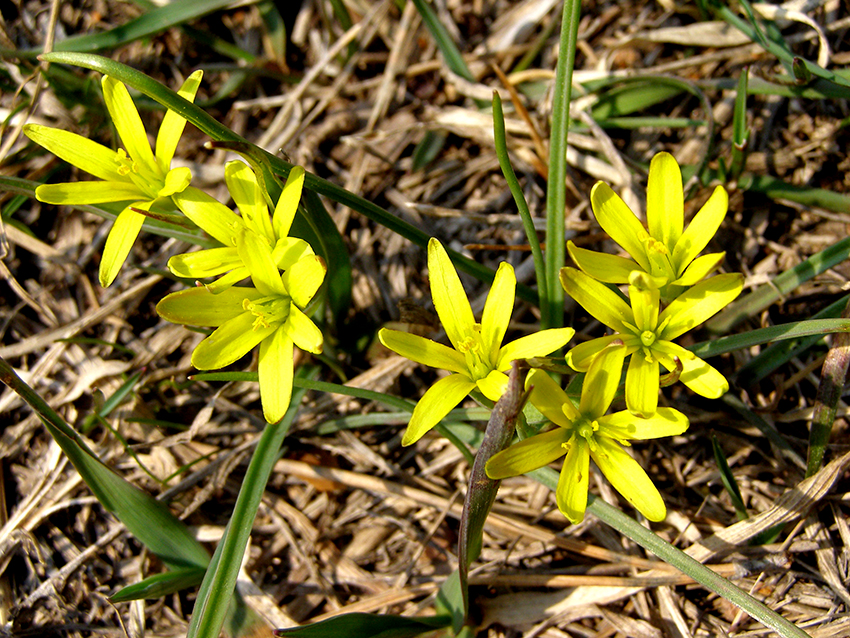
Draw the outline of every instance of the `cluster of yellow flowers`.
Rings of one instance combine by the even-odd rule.
[[[100,283],[107,287],[114,281],[141,229],[146,215],[184,215],[223,246],[171,257],[168,266],[173,275],[195,279],[221,276],[211,283],[167,295],[156,307],[161,317],[175,323],[216,328],[194,350],[191,363],[200,370],[214,370],[230,365],[259,345],[258,374],[264,419],[273,424],[281,419],[289,406],[292,390],[294,345],[313,353],[322,352],[323,334],[304,311],[325,279],[326,265],[305,240],[287,237],[300,200],[304,177],[303,168],[294,167],[271,214],[254,172],[243,162],[229,162],[224,173],[228,189],[242,216],[190,185],[191,173],[187,167],[170,168],[186,120],[172,111],[166,111],[156,142],[156,151],[152,150],[138,112],[124,84],[106,76],[102,80],[104,100],[125,149],[112,150],[79,135],[53,128],[30,124],[23,129],[26,135],[65,161],[103,180],[38,186],[36,199],[51,204],[92,204],[112,202],[129,202],[116,219],[106,241],[100,267]],[[185,81],[178,94],[193,101],[202,76],[199,70]],[[253,286],[234,285],[249,278]]]

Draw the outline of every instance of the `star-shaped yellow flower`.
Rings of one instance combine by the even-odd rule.
[[[141,229],[145,216],[130,209],[152,210],[169,205],[166,199],[184,190],[191,182],[191,171],[185,167],[171,168],[171,162],[187,120],[171,110],[166,112],[156,140],[156,150],[152,150],[139,114],[124,84],[108,76],[102,78],[104,100],[124,148],[114,151],[85,137],[64,130],[33,124],[26,125],[23,130],[28,137],[62,159],[102,180],[42,185],[35,192],[37,200],[52,204],[95,204],[113,202],[129,202],[116,219],[105,243],[99,274],[100,284],[107,287],[114,281]],[[178,93],[187,100],[194,100],[203,72],[197,71],[188,77]]]
[[[590,457],[616,489],[650,521],[662,521],[666,515],[666,508],[658,491],[644,470],[621,446],[629,446],[629,441],[651,439],[680,434],[688,428],[688,419],[678,410],[662,407],[650,418],[641,418],[624,411],[606,415],[617,389],[627,348],[620,340],[609,342],[592,360],[583,384],[579,407],[575,407],[568,395],[543,371],[538,369],[531,372],[526,381],[526,387],[531,388],[530,401],[546,418],[559,427],[526,439],[494,455],[486,464],[486,473],[492,479],[501,479],[526,473],[545,466],[566,454],[556,493],[557,503],[561,512],[574,524],[582,520],[585,513],[589,482],[589,463]]]
[[[625,344],[626,357],[632,354],[626,377],[626,404],[633,414],[649,417],[656,411],[659,387],[659,363],[670,371],[677,369],[676,358],[683,368],[679,379],[693,391],[708,398],[718,398],[728,390],[728,383],[720,372],[672,340],[705,321],[737,297],[743,288],[743,276],[739,274],[722,274],[703,281],[688,289],[661,311],[658,289],[648,284],[646,273],[632,273],[629,289],[630,306],[616,292],[582,272],[572,268],[562,268],[560,275],[561,282],[567,293],[591,315],[614,330],[616,334],[602,337],[580,344],[567,353],[567,363],[577,371],[587,370],[595,356],[613,341],[618,340]]]
[[[594,213],[601,227],[630,255],[632,259],[590,251],[576,246],[572,241],[568,242],[569,253],[581,270],[602,282],[618,284],[628,283],[630,274],[634,271],[644,272],[651,276],[653,285],[661,289],[663,298],[675,296],[682,288],[668,290],[668,286],[688,287],[695,284],[715,269],[724,257],[725,253],[713,253],[697,257],[717,231],[727,212],[728,196],[723,186],[717,186],[709,199],[692,220],[687,229],[683,231],[684,221],[683,183],[680,168],[671,154],[661,152],[651,160],[647,191],[647,213],[648,231],[618,195],[605,183],[597,181],[591,192],[591,202]]]
[[[476,322],[456,270],[440,242],[432,238],[428,246],[429,277],[434,305],[453,348],[419,336],[383,328],[379,333],[379,339],[386,347],[416,362],[451,371],[451,375],[436,382],[418,402],[402,441],[403,446],[414,443],[433,427],[476,388],[488,399],[496,402],[504,392],[508,379],[506,374],[514,360],[546,355],[564,346],[575,334],[572,328],[549,329],[526,336],[502,346],[514,305],[516,280],[513,269],[507,262],[500,264],[484,308],[480,325]]]

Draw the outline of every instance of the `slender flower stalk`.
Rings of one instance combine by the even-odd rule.
[[[588,371],[594,357],[615,340],[624,342],[626,356],[632,355],[626,377],[626,404],[633,414],[649,417],[657,410],[659,385],[659,363],[670,371],[677,370],[677,359],[683,368],[679,379],[694,392],[709,398],[718,398],[728,390],[728,383],[721,373],[700,358],[672,341],[709,318],[737,297],[743,288],[743,276],[739,274],[722,274],[696,284],[674,300],[662,311],[660,307],[659,290],[648,282],[649,276],[640,272],[631,273],[629,290],[630,305],[605,285],[576,269],[564,267],[560,274],[562,284],[569,295],[594,317],[612,329],[616,333],[580,344],[567,353],[567,363],[577,371]]]
[[[105,243],[99,274],[100,284],[105,287],[112,283],[126,259],[141,229],[145,216],[133,210],[174,210],[169,199],[187,188],[191,180],[191,171],[185,167],[171,168],[171,162],[187,120],[172,111],[166,111],[156,141],[155,152],[151,147],[139,114],[124,84],[108,76],[102,78],[104,100],[124,148],[115,151],[79,135],[59,129],[33,124],[26,125],[23,130],[28,137],[60,158],[102,180],[42,185],[35,190],[36,198],[43,203],[73,205],[128,202],[115,221]],[[178,93],[187,100],[194,100],[203,72],[197,71],[188,77]]]
[[[414,443],[433,427],[476,388],[491,401],[497,401],[505,391],[508,381],[507,372],[514,360],[547,355],[565,345],[574,335],[572,327],[546,330],[521,338],[502,346],[502,342],[507,331],[515,299],[516,278],[512,267],[506,263],[500,264],[484,308],[481,323],[476,322],[456,270],[440,242],[432,238],[428,246],[429,279],[435,308],[452,346],[446,346],[416,335],[383,328],[379,333],[380,343],[401,355],[419,363],[450,371],[451,375],[436,382],[418,402],[402,441],[403,446]]]
[[[695,284],[716,269],[725,256],[723,252],[698,256],[715,234],[726,214],[728,205],[728,196],[723,186],[717,186],[709,199],[684,231],[684,201],[682,175],[679,166],[671,154],[662,152],[657,154],[651,161],[647,191],[647,230],[619,196],[605,182],[597,182],[591,192],[591,202],[594,213],[601,227],[630,255],[631,259],[596,252],[580,248],[570,241],[568,247],[570,255],[582,271],[602,282],[618,284],[629,283],[631,273],[637,271],[650,275],[652,284],[660,289],[663,300],[675,297],[682,289]]]
[[[606,414],[616,394],[627,349],[622,340],[616,339],[607,344],[592,360],[583,384],[579,407],[575,407],[568,395],[543,370],[533,370],[526,379],[526,387],[531,389],[529,400],[558,428],[532,436],[494,455],[485,466],[490,479],[501,479],[526,473],[545,466],[566,454],[556,492],[558,508],[574,525],[582,520],[586,509],[589,480],[589,462],[591,458],[616,489],[650,521],[662,521],[666,515],[666,508],[660,494],[644,470],[621,446],[630,446],[629,441],[651,439],[680,434],[688,428],[688,420],[679,410],[663,407],[647,418],[636,416],[627,411]]]

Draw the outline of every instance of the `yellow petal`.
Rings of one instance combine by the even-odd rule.
[[[112,182],[127,182],[128,180],[119,173],[116,158],[116,152],[102,145],[82,136],[60,129],[33,124],[26,124],[22,131],[32,140],[65,161],[100,179]]]
[[[666,152],[662,152],[655,155],[651,162],[648,180],[647,195],[647,219],[650,235],[664,244],[671,253],[682,234],[684,221],[683,183],[680,168],[673,156]]]
[[[475,386],[476,384],[463,375],[453,374],[438,381],[426,392],[417,404],[402,440],[402,446],[408,446],[416,442],[426,433],[438,424],[448,413],[462,401]]]
[[[529,400],[543,415],[553,423],[567,429],[571,428],[574,421],[579,418],[579,414],[566,392],[544,371],[540,369],[533,369],[526,379],[526,389],[531,388]]]
[[[121,212],[116,219],[107,237],[104,248],[99,270],[99,279],[102,286],[107,287],[113,282],[125,261],[140,231],[145,219],[144,215],[134,212],[128,207]],[[137,202],[135,207],[148,209],[151,202]]]
[[[730,273],[716,276],[698,283],[679,296],[664,309],[659,317],[659,326],[663,326],[659,331],[659,338],[665,340],[672,340],[703,322],[725,307],[739,295],[743,286],[743,275],[736,273]]]
[[[128,201],[147,200],[148,196],[131,182],[120,181],[116,182],[85,181],[79,182],[40,185],[35,189],[36,200],[46,203],[58,205],[78,205]]]
[[[155,154],[161,170],[166,174],[169,170],[176,148],[185,126],[186,120],[175,112],[169,109],[165,114],[156,139],[156,150]],[[197,70],[186,79],[178,91],[179,95],[190,102],[194,100],[203,74],[202,70]]]
[[[231,161],[226,164],[225,171],[225,178],[228,189],[241,214],[247,228],[264,237],[270,245],[274,245],[276,241],[268,208],[261,189],[255,174],[246,164],[240,161]]]
[[[255,288],[240,287],[231,287],[217,294],[213,294],[203,287],[195,287],[169,294],[157,304],[156,311],[163,318],[170,322],[185,325],[217,327],[238,316],[245,313],[243,304],[244,300],[255,301],[263,296]]]
[[[272,424],[276,423],[282,419],[289,407],[291,399],[294,361],[293,356],[293,343],[284,330],[278,329],[260,343],[258,366],[258,373],[261,401],[264,417],[268,423]]]
[[[722,186],[717,186],[709,199],[692,220],[688,227],[676,243],[672,253],[672,260],[681,274],[683,270],[706,246],[717,231],[726,214],[728,206],[728,195]]]
[[[222,247],[175,255],[170,258],[167,265],[171,273],[178,277],[189,278],[202,278],[214,276],[227,272],[241,265],[242,263],[237,250],[233,247]]]
[[[485,471],[488,477],[494,480],[498,480],[524,474],[548,465],[564,455],[566,451],[563,446],[569,439],[572,433],[562,428],[556,429],[527,438],[496,454],[487,461]]]
[[[279,269],[284,271],[288,269],[301,259],[315,254],[310,244],[302,239],[290,237],[284,237],[278,239],[272,251],[272,256]]]
[[[625,393],[628,410],[633,414],[647,418],[656,413],[660,381],[659,376],[659,363],[654,359],[648,360],[642,351],[638,350],[631,357],[626,377]]]
[[[324,280],[327,268],[323,259],[316,255],[310,255],[301,259],[291,266],[281,277],[284,286],[298,307],[304,308],[313,298]]]
[[[560,474],[556,492],[556,499],[560,511],[571,523],[576,524],[583,520],[586,508],[589,479],[589,453],[586,440],[579,436],[573,436],[569,444],[569,449]]]
[[[618,256],[587,250],[577,246],[570,240],[567,245],[570,256],[582,271],[600,282],[618,284],[627,283],[631,272],[641,268],[635,261]]]
[[[682,286],[693,286],[716,269],[723,260],[725,256],[725,252],[719,253],[712,253],[701,256],[691,261],[679,278],[672,282],[672,284]]]
[[[273,216],[273,226],[275,234],[279,239],[288,235],[301,197],[305,175],[304,167],[294,166],[290,172],[274,211]]]
[[[124,84],[108,76],[103,76],[102,83],[105,103],[124,147],[131,159],[149,169],[155,169],[158,173],[162,172],[155,160],[147,135],[138,112]]]
[[[240,265],[211,283],[203,284],[207,290],[214,294],[218,294],[222,291],[227,289],[249,278],[250,274],[247,268],[243,265]],[[241,257],[238,262],[241,264]]]
[[[583,372],[588,370],[594,357],[614,340],[622,339],[623,335],[615,334],[602,337],[585,342],[576,346],[569,351],[566,356],[566,361],[568,365],[576,371]]]
[[[235,246],[237,229],[244,226],[242,219],[225,206],[199,189],[190,186],[181,192],[175,194],[172,198],[177,207],[194,223],[225,246]]]
[[[633,319],[638,335],[646,331],[653,332],[657,329],[660,306],[660,294],[659,289],[651,285],[651,278],[647,276],[641,277],[631,277],[634,282],[646,281],[640,285],[629,285],[629,293],[633,314]]]
[[[420,336],[404,332],[384,328],[379,331],[378,336],[382,344],[389,349],[404,357],[421,364],[462,374],[469,375],[465,359],[459,352],[446,346]]]
[[[679,380],[693,391],[705,397],[715,399],[720,397],[728,391],[728,382],[722,374],[709,364],[689,351],[672,342],[660,342],[657,347],[670,355],[678,357],[683,367]]]
[[[429,277],[434,305],[438,315],[450,341],[455,348],[459,349],[467,339],[472,337],[473,327],[475,323],[470,305],[455,268],[442,245],[433,237],[428,243],[428,257]]]
[[[614,342],[606,346],[592,361],[583,383],[579,408],[579,412],[588,419],[594,420],[604,415],[610,406],[616,394],[622,375],[623,364],[627,348],[620,342]]]
[[[645,440],[677,435],[686,431],[689,426],[689,420],[684,414],[672,408],[660,407],[655,414],[647,418],[638,417],[625,410],[599,418],[600,432],[606,436],[619,441],[638,440]]]
[[[505,373],[495,370],[491,370],[485,378],[477,380],[476,384],[478,388],[482,393],[486,397],[492,401],[498,401],[502,396],[507,388],[508,382],[508,377]]]
[[[616,243],[626,250],[645,272],[650,270],[650,265],[645,253],[644,241],[649,235],[639,220],[618,195],[604,182],[597,182],[591,190],[591,202],[594,213],[600,225]]]
[[[485,355],[485,360],[491,365],[496,365],[500,349],[512,315],[515,297],[516,280],[513,267],[503,261],[499,266],[485,304],[482,316],[481,327],[481,340]]]
[[[597,447],[591,454],[596,464],[617,491],[650,521],[658,522],[664,520],[666,513],[666,507],[657,489],[641,466],[615,442],[601,436],[596,438]]]
[[[192,365],[201,370],[210,370],[225,367],[233,363],[249,352],[262,341],[273,334],[278,328],[271,326],[254,328],[255,318],[253,314],[244,310],[241,314],[225,322],[195,348],[191,359]]]
[[[241,228],[237,237],[236,245],[240,258],[249,271],[254,286],[265,295],[288,296],[288,292],[282,280],[276,265],[272,259],[271,248],[265,239],[253,231],[246,228]]]
[[[323,347],[323,336],[321,331],[306,314],[303,313],[296,305],[290,306],[290,315],[288,320],[284,327],[286,332],[298,347],[301,349],[314,354],[321,354]]]
[[[618,332],[623,333],[632,332],[626,327],[624,322],[634,323],[634,316],[632,310],[626,302],[616,293],[597,281],[580,271],[572,268],[562,268],[560,272],[560,278],[562,285],[568,294],[590,314],[603,323]]]
[[[552,328],[521,337],[507,344],[500,349],[495,369],[505,372],[509,369],[513,361],[535,357],[545,356],[565,346],[575,334],[574,328]]]
[[[169,197],[176,193],[182,192],[191,183],[191,170],[187,167],[178,167],[167,172],[165,178],[164,185],[157,193],[159,197]]]

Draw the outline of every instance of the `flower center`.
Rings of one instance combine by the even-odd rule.
[[[597,446],[594,436],[596,432],[599,428],[599,424],[596,420],[592,420],[585,417],[580,417],[574,424],[577,435],[585,439],[589,447],[593,451],[595,451]]]
[[[666,278],[668,282],[674,280],[676,277],[670,258],[669,252],[667,246],[662,242],[650,236],[644,239],[644,246],[647,257],[650,263],[650,274],[654,277],[661,277]]]
[[[643,346],[649,347],[655,342],[656,338],[656,334],[654,331],[646,330],[640,334],[640,339]]]
[[[287,296],[270,296],[253,301],[246,299],[243,300],[243,308],[257,317],[253,323],[253,329],[256,331],[264,328],[277,327],[286,322],[289,317],[291,304],[291,298]]]
[[[461,342],[457,345],[457,350],[463,354],[469,371],[473,376],[475,381],[485,378],[495,368],[492,364],[484,359],[487,355],[481,341],[480,324],[477,323],[473,325],[473,331],[467,334]]]
[[[115,157],[115,161],[118,166],[117,170],[120,175],[127,177],[142,191],[151,197],[151,199],[156,199],[160,190],[165,184],[164,176],[160,174],[156,174],[147,166],[133,160],[124,149],[119,148]]]

